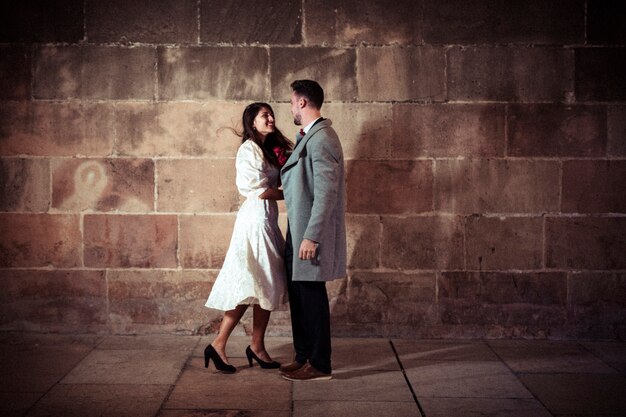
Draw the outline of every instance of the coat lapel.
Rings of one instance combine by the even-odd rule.
[[[331,125],[330,120],[328,119],[324,119],[314,125],[304,137],[300,141],[294,149],[292,153],[286,162],[281,171],[284,172],[297,163],[299,159],[306,156],[306,149],[305,145],[316,133],[322,129]]]

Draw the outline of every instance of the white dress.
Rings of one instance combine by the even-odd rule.
[[[260,195],[269,188],[278,187],[279,169],[265,162],[261,148],[251,140],[247,140],[238,149],[236,160],[236,184],[239,191],[246,198],[237,215],[231,240],[222,268],[216,280],[206,303],[206,307],[225,311],[234,309],[238,305],[258,304],[265,310],[283,309],[288,299],[287,292],[287,281],[283,254],[285,242],[278,226],[278,209],[276,200],[260,199]]]

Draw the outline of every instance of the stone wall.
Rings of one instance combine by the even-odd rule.
[[[364,0],[176,0],[60,0],[52,2],[26,0],[0,3],[0,329],[63,332],[147,333],[152,332],[210,333],[216,329],[221,314],[202,307],[223,260],[240,200],[234,185],[234,157],[239,141],[226,127],[237,127],[244,106],[251,101],[270,101],[275,108],[279,127],[291,137],[295,132],[289,111],[290,81],[301,78],[316,78],[327,91],[323,114],[332,119],[345,149],[348,192],[349,278],[329,284],[334,332],[338,335],[444,337],[625,338],[626,321],[626,15],[621,1]],[[270,334],[289,334],[288,312],[273,313]],[[251,316],[245,316],[243,331],[250,331]]]

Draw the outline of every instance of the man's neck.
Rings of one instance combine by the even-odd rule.
[[[318,111],[316,112],[311,112],[310,114],[304,115],[303,116],[301,123],[302,127],[305,127],[316,120],[321,117],[321,113]]]

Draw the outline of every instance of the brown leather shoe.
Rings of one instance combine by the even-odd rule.
[[[291,373],[300,369],[306,364],[304,363],[300,363],[294,360],[294,361],[290,363],[285,365],[281,365],[279,369],[279,373],[282,374]]]
[[[307,363],[300,369],[290,373],[286,373],[282,375],[283,378],[290,381],[301,381],[328,380],[332,379],[332,374],[328,373],[323,373]]]

